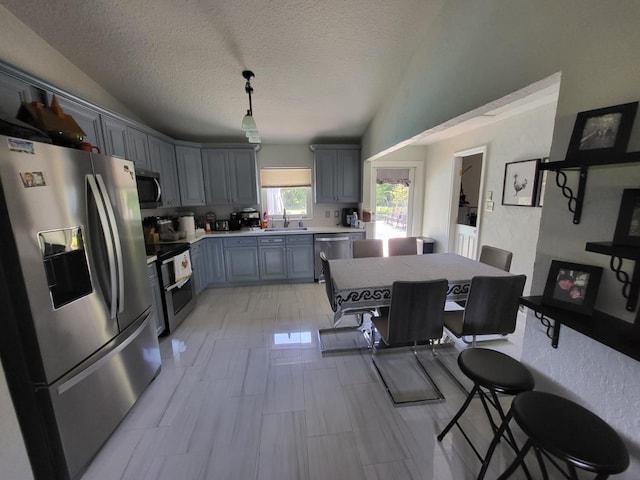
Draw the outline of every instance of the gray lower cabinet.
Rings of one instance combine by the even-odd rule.
[[[286,238],[287,264],[287,278],[289,279],[314,281],[314,258],[313,235],[288,235]]]
[[[148,138],[150,157],[150,169],[159,173],[162,192],[162,205],[166,207],[175,207],[180,206],[180,193],[175,151],[174,145],[167,141],[150,135]]]
[[[207,279],[208,285],[217,286],[226,282],[225,264],[224,257],[223,240],[219,238],[209,238],[204,241],[203,249],[204,247],[207,251]]]
[[[231,283],[240,282],[251,282],[260,280],[260,275],[258,255],[258,246],[256,237],[244,237],[240,238],[223,238],[226,280]]]
[[[287,256],[285,240],[285,236],[268,236],[258,238],[259,245],[260,277],[261,280],[282,280],[287,278]]]
[[[206,243],[202,241],[194,243],[190,247],[190,254],[192,263],[193,277],[195,294],[198,295],[209,285],[210,269],[209,252],[206,247]]]
[[[153,316],[154,316],[155,320],[157,334],[159,335],[165,330],[163,306],[159,279],[158,279],[156,262],[148,265],[148,275],[150,288],[151,292]]]
[[[184,146],[175,146],[176,153],[181,203],[182,206],[193,206],[205,204],[205,196],[201,153],[200,148]]]
[[[127,151],[127,131],[126,124],[122,121],[116,118],[103,115],[101,117],[102,128],[104,139],[104,151],[106,155],[129,159],[128,158]]]
[[[99,148],[100,152],[105,153],[101,120],[99,112],[64,97],[56,95],[58,102],[66,114],[71,115],[76,122],[85,134],[84,141],[89,143]]]

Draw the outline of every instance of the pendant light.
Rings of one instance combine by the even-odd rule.
[[[261,139],[252,112],[252,103],[251,96],[253,92],[253,88],[251,87],[250,80],[255,76],[253,72],[246,70],[241,73],[246,82],[245,87],[245,91],[248,95],[249,99],[249,108],[242,121],[242,130],[246,133],[249,143],[261,143]]]

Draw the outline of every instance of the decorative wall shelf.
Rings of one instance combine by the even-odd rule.
[[[556,185],[562,190],[562,194],[568,199],[568,208],[570,212],[574,214],[573,223],[579,225],[581,216],[589,167],[613,165],[640,162],[640,152],[631,152],[628,153],[592,156],[591,157],[576,159],[569,159],[553,162],[541,163],[539,169],[543,171],[547,170],[556,172]],[[567,186],[567,177],[564,171],[579,171],[579,179],[577,192],[574,194],[572,189]]]
[[[623,284],[622,293],[623,297],[627,299],[626,308],[629,311],[634,311],[637,305],[640,288],[640,249],[635,247],[616,246],[609,242],[590,242],[586,244],[585,250],[592,252],[611,256],[610,265],[611,270],[615,272],[617,280]],[[629,280],[629,275],[621,269],[623,259],[635,260],[635,264],[631,280]]]
[[[633,324],[596,310],[590,315],[581,314],[542,304],[542,296],[530,296],[521,298],[520,303],[536,312],[536,317],[540,319],[548,330],[547,334],[551,338],[553,347],[557,349],[561,324],[568,327],[640,362],[640,329],[637,324]]]

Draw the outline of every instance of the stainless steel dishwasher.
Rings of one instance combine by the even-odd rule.
[[[324,277],[322,274],[322,264],[320,258],[320,252],[324,252],[328,259],[351,258],[350,242],[350,238],[349,234],[318,234],[314,236],[314,263],[315,279],[320,282],[324,281]]]

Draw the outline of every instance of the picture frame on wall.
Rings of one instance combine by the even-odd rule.
[[[602,267],[574,263],[557,260],[552,260],[544,290],[542,301],[543,304],[549,305],[584,314],[592,314],[603,270]]]
[[[601,158],[606,161],[605,153],[625,153],[628,144],[634,120],[638,106],[638,101],[624,104],[597,109],[578,113],[567,152],[567,159],[584,159],[588,158],[593,161]]]
[[[634,247],[640,247],[640,189],[625,189],[623,192],[616,225],[613,242],[614,245]]]
[[[537,207],[543,207],[544,202],[544,198],[548,174],[548,170],[540,170],[539,173],[538,186],[538,190],[536,195],[537,201]],[[549,157],[543,157],[540,163],[548,163],[550,159]]]
[[[540,159],[527,160],[512,162],[505,164],[505,172],[503,190],[502,205],[509,206],[519,206],[534,207],[536,204],[536,196],[538,189],[539,174],[538,173]]]

